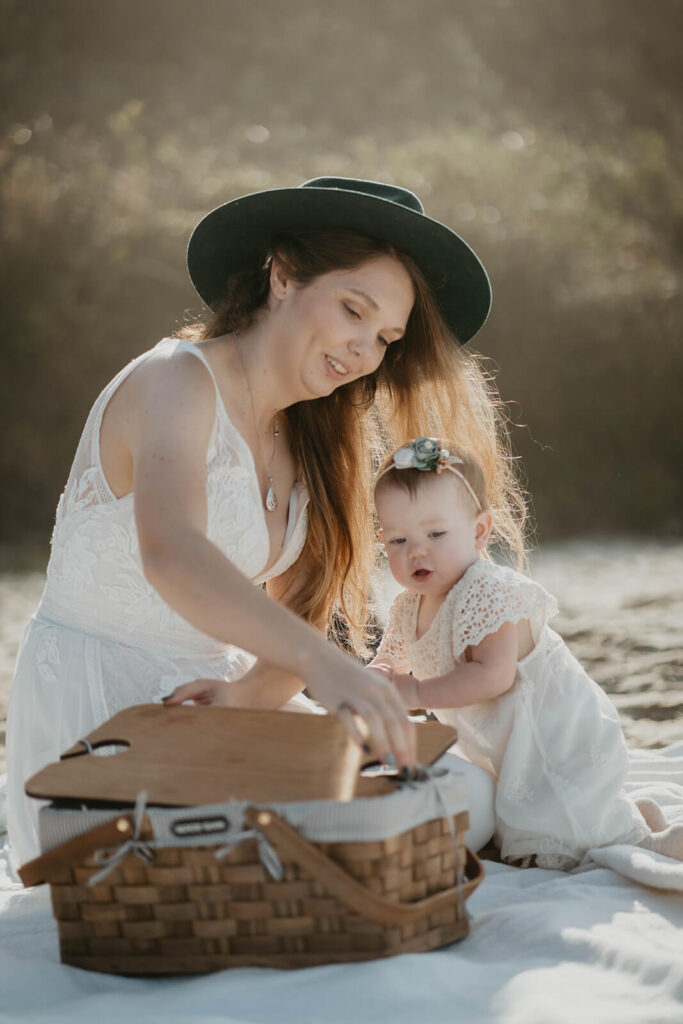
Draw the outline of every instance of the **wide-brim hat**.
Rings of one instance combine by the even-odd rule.
[[[298,187],[267,190],[237,198],[212,210],[196,225],[189,242],[187,256],[189,275],[199,295],[211,309],[225,297],[227,280],[232,274],[260,266],[275,235],[318,228],[351,230],[388,243],[409,256],[418,265],[431,288],[445,322],[460,343],[470,340],[487,319],[491,304],[491,289],[487,274],[479,258],[461,237],[441,223],[426,216],[419,198],[410,191],[393,185],[355,179],[322,177],[311,180]]]

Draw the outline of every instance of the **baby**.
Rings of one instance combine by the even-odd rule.
[[[546,622],[558,611],[555,600],[543,587],[518,571],[493,563],[485,553],[494,517],[488,505],[484,474],[475,460],[432,438],[421,437],[395,451],[376,474],[375,503],[392,576],[405,588],[392,603],[384,636],[370,667],[390,674],[407,707],[431,709],[439,720],[457,726],[460,751],[497,778],[495,839],[505,862],[566,870],[579,864],[590,848],[617,843],[637,844],[683,860],[683,826],[669,826],[652,801],[635,802],[623,791],[629,760],[616,709]]]

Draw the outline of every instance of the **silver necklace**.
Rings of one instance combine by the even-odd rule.
[[[235,346],[249,394],[253,416],[258,436],[264,465],[266,469],[268,484],[264,505],[268,512],[274,512],[278,507],[278,501],[273,484],[273,477],[270,473],[275,456],[279,434],[279,425],[278,412],[273,419],[273,450],[269,466],[266,461],[262,440],[254,403],[253,395],[238,341],[237,336],[233,335]]]

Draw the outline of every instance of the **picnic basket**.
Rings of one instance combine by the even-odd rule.
[[[463,938],[470,930],[465,901],[484,876],[481,863],[463,842],[468,820],[464,777],[443,770],[404,785],[382,778],[360,780],[352,800],[316,799],[255,802],[243,797],[208,805],[172,807],[153,806],[139,793],[135,807],[72,806],[64,799],[40,810],[42,855],[19,871],[25,885],[49,881],[63,962],[81,968],[121,974],[203,973],[231,967],[258,966],[289,968],[362,960],[433,949]]]

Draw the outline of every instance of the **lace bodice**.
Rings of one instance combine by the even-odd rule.
[[[545,621],[557,613],[556,600],[539,584],[514,570],[483,560],[476,561],[452,588],[425,633],[417,639],[416,632],[420,595],[406,591],[399,594],[391,607],[386,628],[377,653],[387,658],[401,672],[412,672],[420,679],[449,672],[458,661],[462,661],[467,647],[476,645],[507,622],[515,623],[528,618],[535,641]]]
[[[66,487],[58,506],[45,592],[39,614],[62,625],[129,644],[187,652],[208,653],[222,651],[223,645],[190,626],[166,604],[144,576],[135,524],[133,494],[117,498],[107,484],[100,461],[100,429],[105,408],[122,381],[151,353],[146,353],[129,363],[100,394],[88,417]],[[270,555],[270,540],[253,458],[249,447],[232,424],[216,386],[216,415],[206,455],[207,483],[208,537],[255,584],[283,573],[298,557],[305,541],[307,493],[304,484],[297,482],[290,497],[288,527],[280,556],[265,575],[264,570]],[[198,346],[174,339],[164,339],[151,351],[173,357],[179,351],[190,352],[201,360],[216,383],[209,363]]]

